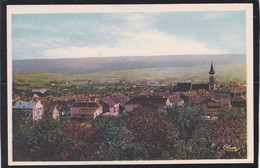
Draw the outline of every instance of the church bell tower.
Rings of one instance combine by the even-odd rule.
[[[209,79],[210,91],[212,91],[216,89],[218,83],[216,79],[215,70],[214,72],[213,62],[211,62],[211,65],[209,73]]]

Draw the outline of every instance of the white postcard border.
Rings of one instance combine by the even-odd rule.
[[[254,109],[253,72],[254,74],[253,65],[253,4],[247,3],[241,4],[169,4],[157,5],[159,4],[151,5],[7,5],[7,70],[8,90],[7,88],[8,96],[8,109],[7,116],[8,120],[7,124],[8,128],[8,164],[11,165],[126,165],[131,164],[135,165],[140,164],[219,164],[250,163],[254,163],[254,113]],[[160,160],[146,161],[59,161],[51,162],[47,161],[35,162],[34,161],[28,162],[23,162],[13,161],[12,150],[12,19],[12,14],[27,14],[60,13],[100,13],[104,12],[108,13],[123,12],[145,12],[188,11],[235,11],[238,10],[242,10],[246,11],[246,51],[247,73],[247,116],[248,122],[247,129],[248,143],[247,141],[248,149],[248,155],[247,159],[225,159],[203,160],[172,160],[164,161]]]

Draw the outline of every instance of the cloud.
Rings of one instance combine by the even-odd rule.
[[[223,34],[221,38],[224,40],[222,41],[225,41],[230,48],[242,48],[243,46],[243,39],[242,37],[237,35],[238,34],[233,34],[229,33],[231,34]]]
[[[230,35],[229,31],[225,31],[227,35],[222,34],[218,35],[221,31],[218,26],[214,27],[210,27],[210,29],[216,29],[215,33],[220,39],[211,38],[209,41],[202,38],[198,39],[193,35],[188,36],[188,33],[182,33],[182,37],[180,31],[175,31],[175,29],[162,29],[163,25],[157,25],[161,22],[157,22],[165,15],[153,14],[133,13],[125,14],[94,16],[95,20],[84,15],[84,19],[79,19],[77,20],[71,19],[55,24],[47,24],[41,27],[38,32],[32,32],[25,34],[17,32],[20,36],[13,36],[14,58],[65,58],[88,57],[130,56],[146,56],[167,55],[190,54],[226,54],[233,52],[231,49],[243,48],[243,44],[240,44],[241,39],[239,39]],[[16,24],[15,30],[19,29],[32,30],[35,25],[31,24]],[[216,12],[204,15],[205,18],[221,17],[224,14]],[[192,29],[199,35],[203,31],[195,29]],[[204,21],[198,20],[198,22],[204,23]],[[176,22],[177,26],[178,28],[178,22]]]
[[[126,26],[129,27],[131,27],[132,30],[137,29],[137,30],[141,28],[143,28],[149,25],[148,24],[148,23],[144,16],[140,14],[131,14],[133,15],[128,15],[125,19],[127,22]]]
[[[144,15],[138,14],[130,14],[123,19],[126,21],[124,25],[118,26],[105,26],[100,29],[103,34],[112,35],[116,42],[112,44],[101,44],[97,46],[86,46],[80,47],[76,46],[55,48],[46,50],[44,52],[45,57],[52,58],[60,58],[83,57],[107,57],[112,56],[116,57],[123,56],[145,56],[168,55],[191,54],[227,54],[228,50],[219,49],[217,48],[213,49],[209,49],[206,44],[206,43],[193,40],[193,39],[170,35],[165,32],[160,31],[152,27],[151,24]]]
[[[171,36],[166,33],[155,30],[152,30],[139,33],[129,32],[129,35],[125,32],[123,37],[120,37],[117,42],[113,47],[105,45],[101,45],[93,47],[86,46],[84,47],[77,47],[73,46],[64,48],[57,48],[46,50],[44,51],[44,55],[49,58],[59,58],[82,57],[92,57],[127,56],[144,56],[167,55],[190,54],[225,54],[229,52],[227,50],[217,49],[208,49],[205,43],[195,41],[191,39],[184,38],[176,36]]]
[[[60,37],[48,37],[41,35],[38,36],[30,36],[26,38],[18,38],[14,41],[15,47],[19,49],[19,48],[23,48],[32,49],[32,48],[42,50],[48,48],[61,46],[59,44],[64,42],[64,39]]]

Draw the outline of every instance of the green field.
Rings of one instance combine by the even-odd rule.
[[[34,87],[36,86],[40,87],[43,86],[51,81],[58,80],[69,80],[71,84],[82,85],[87,84],[87,80],[93,80],[102,82],[107,81],[111,83],[117,82],[121,79],[123,79],[134,82],[139,81],[156,81],[160,80],[176,82],[183,82],[204,83],[208,82],[208,72],[210,68],[209,64],[204,66],[180,67],[169,67],[151,68],[135,69],[117,70],[109,71],[91,72],[76,74],[71,74],[47,73],[38,73],[16,74],[14,76],[14,80],[22,79],[26,79],[30,85]],[[246,64],[225,64],[223,65],[216,65],[214,66],[217,78],[220,83],[226,83],[232,80],[235,80],[241,82],[246,82]],[[80,80],[82,81],[75,81]]]

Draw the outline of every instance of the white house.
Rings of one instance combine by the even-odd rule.
[[[43,115],[44,115],[44,111],[43,106],[41,103],[41,101],[36,102],[32,102],[20,101],[20,100],[13,106],[13,110],[14,109],[20,110],[27,113],[32,116],[33,120],[37,120],[42,119]]]

